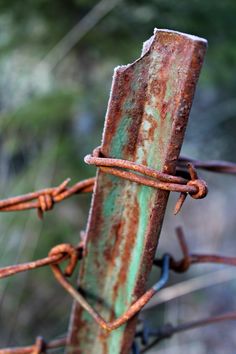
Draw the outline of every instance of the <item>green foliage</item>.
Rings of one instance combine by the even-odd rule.
[[[27,103],[21,107],[12,112],[5,112],[0,115],[0,128],[6,132],[10,131],[13,133],[19,130],[25,131],[31,134],[50,132],[54,130],[59,131],[57,130],[63,129],[63,125],[66,121],[68,117],[72,115],[75,103],[78,103],[80,95],[78,91],[53,91],[48,94],[32,99]]]

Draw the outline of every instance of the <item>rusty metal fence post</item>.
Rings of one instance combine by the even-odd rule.
[[[143,164],[169,174],[174,174],[190,110],[195,89],[206,48],[206,43],[204,39],[168,30],[156,30],[152,38],[144,44],[142,56],[132,64],[115,69],[111,94],[108,107],[100,153],[105,157],[119,158]],[[99,170],[97,176],[90,214],[86,232],[86,247],[79,274],[79,288],[89,302],[106,319],[110,321],[124,313],[134,301],[138,299],[144,292],[147,278],[151,269],[157,245],[169,193],[168,191],[158,190],[107,174]],[[123,354],[129,353],[134,335],[137,315],[121,327],[111,332],[105,331],[98,326],[87,312],[74,303],[71,319],[67,353],[98,354],[102,353]]]
[[[187,195],[195,199],[205,198],[208,190],[206,182],[199,178],[195,167],[213,172],[232,174],[236,175],[236,164],[224,161],[202,161],[184,157],[178,158],[196,84],[206,49],[206,41],[200,38],[172,31],[156,30],[153,37],[145,44],[141,58],[134,63],[116,69],[106,120],[102,146],[93,150],[93,154],[85,157],[85,163],[96,165],[99,169],[97,177],[77,182],[72,186],[68,186],[69,178],[59,185],[0,200],[0,212],[9,212],[36,209],[40,218],[56,204],[79,193],[90,193],[95,188],[85,239],[74,246],[69,243],[58,244],[51,249],[46,257],[0,268],[0,279],[15,275],[22,272],[50,266],[56,280],[76,302],[72,314],[69,335],[64,335],[49,341],[39,335],[32,345],[0,349],[0,354],[13,354],[42,353],[47,350],[66,347],[68,353],[128,353],[132,344],[132,353],[138,354],[141,343],[143,353],[157,345],[160,341],[180,332],[207,325],[236,320],[236,311],[173,325],[169,323],[155,329],[145,325],[142,320],[135,333],[137,314],[146,307],[154,307],[157,303],[147,305],[151,298],[167,283],[170,270],[179,273],[186,272],[193,264],[210,263],[236,266],[236,258],[218,254],[190,253],[182,227],[176,229],[182,256],[179,260],[174,255],[167,253],[153,260],[158,241],[169,192],[178,192],[180,195],[175,207],[175,214],[179,211]],[[160,277],[153,286],[145,291],[145,282],[153,265],[161,268]],[[79,276],[78,290],[69,279],[79,261],[83,261]],[[63,262],[67,262],[67,266],[61,267]]]

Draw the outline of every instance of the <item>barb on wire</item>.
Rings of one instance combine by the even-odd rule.
[[[67,341],[65,337],[57,339],[47,342],[40,336],[36,338],[35,344],[28,346],[22,347],[4,348],[0,349],[0,354],[26,354],[30,353],[37,354],[44,353],[49,350],[54,349],[60,348],[65,346]]]
[[[177,236],[183,256],[183,258],[177,261],[171,254],[170,259],[170,269],[176,272],[180,273],[185,272],[189,269],[191,265],[201,263],[209,263],[224,264],[234,266],[236,266],[236,257],[229,257],[220,255],[210,254],[202,254],[190,253],[188,247],[184,233],[182,228],[178,227],[176,230]],[[161,259],[154,259],[154,265],[161,266]]]
[[[172,337],[175,334],[185,331],[208,325],[215,324],[226,321],[236,321],[236,311],[231,312],[216,316],[214,316],[177,325],[176,326],[168,323],[158,328],[154,329],[149,328],[145,326],[140,330],[136,332],[135,338],[141,338],[141,342],[145,347],[137,353],[143,353],[150,349],[156,345],[162,340]],[[155,339],[149,343],[151,338]]]
[[[66,187],[71,179],[67,179],[57,187],[44,189],[23,195],[15,197],[8,198],[0,201],[0,211],[4,212],[7,211],[18,211],[36,208],[38,211],[38,217],[42,218],[44,212],[52,209],[55,203],[59,203],[63,200],[68,198],[75,194],[80,193],[92,192],[95,180],[95,178],[90,178],[79,182],[70,187]]]
[[[188,166],[189,174],[192,180],[187,180],[181,177],[169,175],[146,166],[129,161],[120,159],[109,158],[102,155],[100,147],[99,147],[94,150],[92,155],[87,155],[84,160],[88,164],[93,164],[100,168],[100,170],[106,173],[114,175],[140,184],[159,189],[181,193],[174,210],[174,214],[177,214],[180,210],[188,194],[195,199],[200,199],[205,197],[208,191],[206,183],[201,179],[199,179],[196,171],[193,165],[189,162]]]

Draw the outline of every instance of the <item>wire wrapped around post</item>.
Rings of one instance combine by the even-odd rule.
[[[174,214],[177,214],[180,210],[188,194],[195,199],[202,199],[207,195],[208,191],[206,182],[199,178],[196,170],[190,162],[187,166],[191,180],[186,179],[178,176],[173,176],[134,162],[125,160],[106,157],[101,153],[100,146],[94,150],[92,155],[87,155],[84,160],[88,164],[94,165],[100,168],[100,170],[106,173],[126,179],[133,182],[154,188],[180,193],[180,195],[175,206]]]

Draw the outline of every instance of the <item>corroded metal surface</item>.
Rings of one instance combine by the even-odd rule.
[[[150,40],[145,44],[142,57],[131,65],[118,67],[115,71],[101,148],[102,154],[106,157],[124,159],[142,164],[168,174],[174,173],[185,130],[195,88],[205,51],[206,41],[196,37],[159,29]],[[128,309],[130,305],[144,293],[146,281],[152,265],[168,197],[168,191],[153,189],[98,171],[90,215],[88,223],[85,256],[82,262],[79,278],[79,287],[91,305],[95,307],[107,321],[111,321]],[[75,304],[71,320],[68,353],[98,354],[103,353],[128,353],[134,336],[136,318],[131,319],[127,324],[110,333],[98,327],[89,314],[80,307]]]

